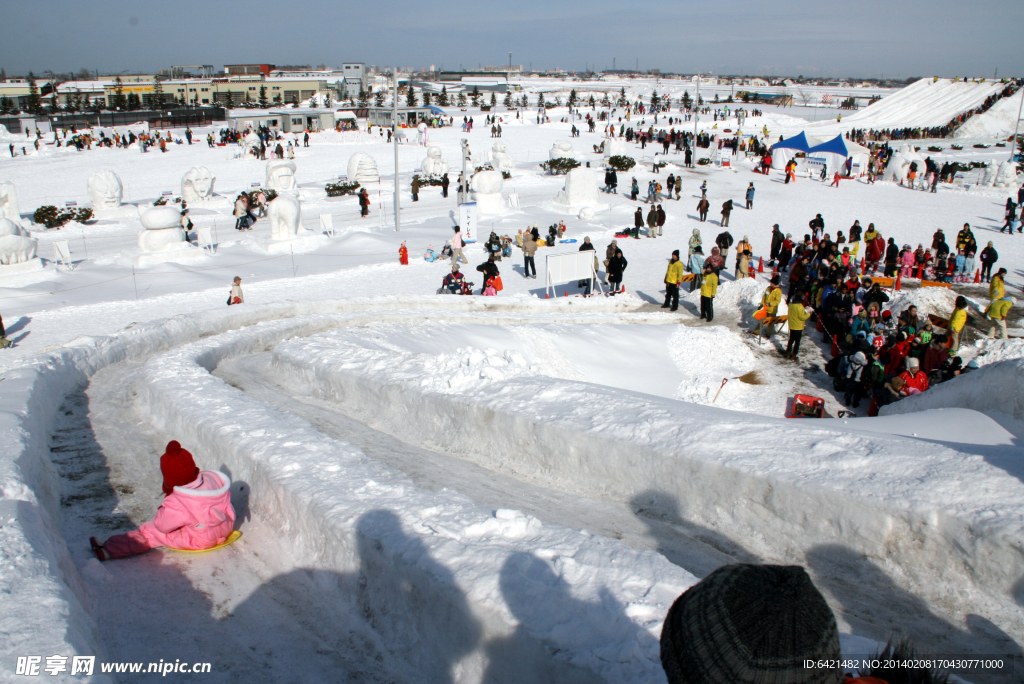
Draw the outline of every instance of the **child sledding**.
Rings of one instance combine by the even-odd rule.
[[[233,535],[235,512],[231,504],[230,477],[218,471],[202,471],[196,466],[191,453],[181,447],[178,441],[170,441],[160,461],[165,497],[152,521],[143,523],[138,529],[112,536],[101,544],[94,536],[90,540],[93,551],[100,561],[123,558],[145,553],[154,548],[163,547],[191,551],[207,550],[225,544]]]

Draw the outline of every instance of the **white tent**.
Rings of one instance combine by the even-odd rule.
[[[808,136],[804,131],[799,134],[778,142],[773,145],[771,154],[772,158],[772,168],[780,170],[784,169],[787,163],[799,152],[807,153],[814,146],[820,145],[822,141],[812,136]]]
[[[812,147],[806,154],[810,158],[821,159],[825,163],[830,175],[837,170],[844,172],[847,159],[852,159],[852,173],[855,177],[867,171],[870,150],[839,135],[835,138]],[[820,169],[819,164],[814,167]]]

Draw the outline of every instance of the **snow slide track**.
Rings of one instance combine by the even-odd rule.
[[[1022,611],[1013,601],[1011,588],[1024,574],[1020,503],[1021,483],[978,457],[930,444],[924,460],[921,442],[908,438],[858,435],[810,423],[767,419],[578,382],[520,377],[454,395],[422,391],[412,382],[401,382],[378,362],[358,360],[357,350],[327,335],[280,344],[272,354],[276,368],[375,428],[427,448],[469,455],[485,468],[585,496],[628,501],[643,491],[660,490],[677,502],[683,518],[749,544],[764,557],[785,557],[804,564],[809,553],[825,544],[838,545],[895,569],[898,585],[960,616],[981,610],[992,614],[1001,628],[1020,640]],[[993,493],[983,501],[964,501],[956,495],[963,489]],[[971,587],[969,599],[953,587]],[[828,554],[815,555],[820,566]],[[401,366],[398,357],[389,366]]]

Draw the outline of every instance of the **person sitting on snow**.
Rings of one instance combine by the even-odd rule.
[[[443,280],[442,289],[447,290],[449,294],[454,294],[459,295],[464,293],[465,280],[464,276],[460,271],[458,264],[454,264],[451,269],[451,273],[447,274]]]
[[[178,441],[170,441],[160,461],[165,497],[152,521],[143,523],[139,529],[112,536],[101,545],[95,537],[89,538],[93,551],[100,561],[123,558],[145,553],[155,547],[167,547],[190,550],[205,550],[224,543],[234,528],[235,512],[231,503],[230,478],[219,471],[200,471],[194,461],[191,453],[182,448]]]

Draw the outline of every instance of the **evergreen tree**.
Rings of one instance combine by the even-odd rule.
[[[406,98],[406,106],[411,107],[416,107],[418,104],[416,95],[414,89],[411,84],[407,87]]]
[[[520,101],[520,106],[524,109],[528,108],[529,107],[528,98],[526,94],[523,94]]]
[[[513,101],[512,95],[510,91],[507,91],[505,97],[503,101],[503,105],[506,109],[510,109],[514,106]]]
[[[578,96],[576,90],[572,89],[567,103],[569,108],[573,108],[577,103]]]
[[[656,110],[660,104],[661,100],[656,90],[654,90],[650,98],[650,102],[651,108]]]
[[[2,68],[0,68],[0,81],[6,81],[7,79],[5,70]]]
[[[603,108],[607,108],[611,107],[611,102],[607,92],[605,92],[602,99],[600,104]]]
[[[385,94],[383,90],[376,93],[375,98],[375,107],[383,107],[385,100]]]
[[[11,114],[14,110],[14,105],[12,100],[8,96],[4,95],[5,96],[0,96],[0,113],[5,114]]]
[[[555,103],[555,108],[559,108],[563,105],[560,99],[561,98],[556,96]]]
[[[323,105],[326,109],[330,109],[333,105],[333,100],[332,100],[330,91],[326,91],[324,95]]]
[[[492,92],[490,100],[490,104],[493,110],[497,105],[497,102],[496,93]]]
[[[251,108],[254,104],[251,98],[249,90],[246,90],[245,97],[242,105],[246,108]]]
[[[65,94],[64,109],[68,112],[72,113],[78,110],[77,109],[74,99],[70,92]]]
[[[449,98],[447,92],[446,86],[443,86],[441,93],[439,97],[438,102],[440,106],[449,106],[450,102],[449,103]]]
[[[478,107],[480,103],[480,99],[481,95],[479,90],[477,86],[474,86],[473,90],[470,95],[474,107]]]
[[[703,106],[705,102],[702,96],[698,95],[698,106]]]
[[[623,86],[620,90],[618,101],[618,105],[623,107],[628,106],[628,99],[627,99],[624,87]]]
[[[537,100],[537,105],[538,109],[544,109],[546,106],[545,98],[543,93],[538,93]]]
[[[269,104],[267,96],[267,91],[265,85],[261,85],[259,90],[258,99],[258,103],[261,108],[266,108]]]
[[[282,94],[278,93],[274,95],[273,100],[276,106],[280,106],[282,103]]]
[[[596,108],[596,103],[593,94],[591,94],[589,98],[589,102],[588,103],[591,108],[594,109]]]
[[[369,94],[366,90],[360,89],[358,99],[358,104],[360,108],[364,108],[368,106]]]
[[[159,108],[164,102],[162,85],[159,78],[155,78],[154,87],[151,102],[151,106]]]
[[[27,112],[34,114],[40,114],[42,110],[41,100],[35,78],[34,73],[30,71],[27,80],[29,89],[29,93],[27,103]]]
[[[681,98],[680,103],[682,108],[689,108],[692,104],[692,100],[687,89]]]
[[[139,96],[135,93],[130,93],[127,97],[126,105],[128,110],[138,110],[141,106]]]
[[[461,108],[466,107],[467,103],[467,97],[464,91],[459,91],[457,98],[457,105]]]
[[[115,78],[115,89],[114,94],[110,103],[110,109],[119,109],[123,110],[127,108],[127,101],[125,97],[122,82],[119,76]]]

